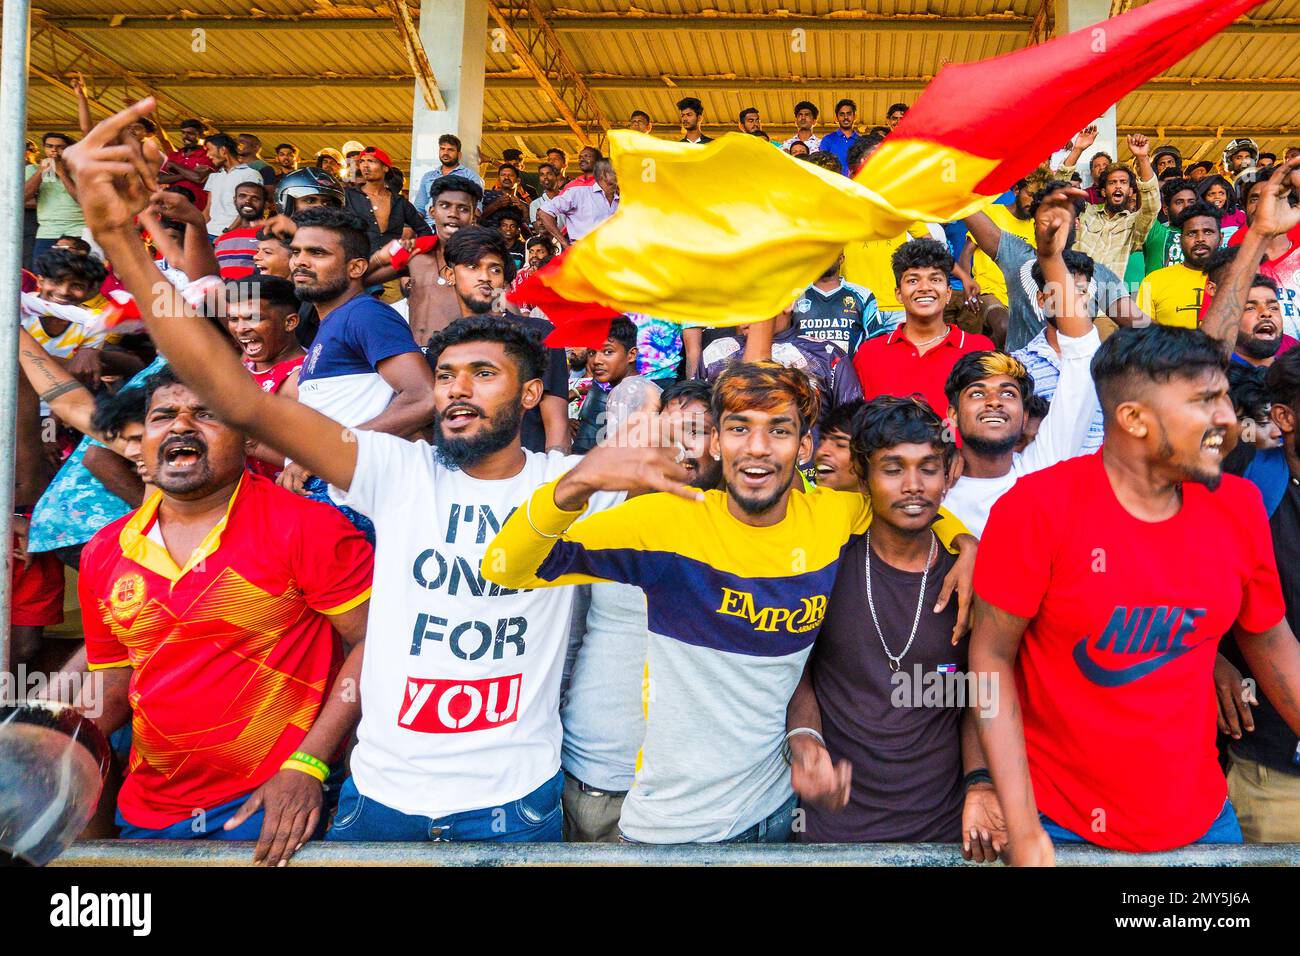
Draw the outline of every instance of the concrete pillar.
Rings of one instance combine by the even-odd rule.
[[[1057,36],[1099,24],[1110,17],[1111,0],[1053,0]],[[1083,153],[1078,165],[1078,170],[1084,178],[1085,185],[1091,185],[1088,171],[1092,156],[1098,152],[1106,152],[1118,162],[1121,158],[1119,152],[1120,143],[1117,132],[1116,108],[1113,104],[1095,121],[1099,131],[1095,144]]]
[[[462,162],[472,170],[478,167],[483,115],[488,13],[485,0],[422,0],[419,19],[419,36],[446,105],[446,111],[429,110],[418,85],[413,82],[412,169],[408,180],[412,197],[423,174],[438,164],[438,137],[449,132],[458,136],[463,143]]]

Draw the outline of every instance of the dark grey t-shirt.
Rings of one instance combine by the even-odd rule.
[[[956,619],[956,599],[940,614],[932,612],[943,580],[956,558],[939,545],[935,567],[931,569],[916,637],[900,665],[906,684],[890,683],[894,675],[873,624],[866,596],[865,574],[866,538],[860,535],[845,546],[824,624],[812,652],[812,680],[821,710],[823,733],[832,760],[849,759],[853,767],[850,802],[844,810],[831,814],[808,805],[802,842],[958,842],[963,804],[960,726],[963,711],[955,707],[913,706],[918,664],[922,677],[915,699],[924,701],[925,674],[942,674],[941,668],[966,671],[967,638],[954,647],[950,639]],[[898,656],[906,645],[916,611],[922,574],[894,569],[872,554],[873,595],[884,638],[892,653]]]
[[[1022,238],[1004,230],[997,252],[997,263],[1003,273],[1008,292],[1010,314],[1005,349],[1008,353],[1024,348],[1045,327],[1045,321],[1037,305],[1037,287],[1029,273],[1036,256],[1034,248]],[[1131,294],[1125,283],[1104,265],[1095,262],[1090,301],[1092,317],[1108,315],[1114,303]]]

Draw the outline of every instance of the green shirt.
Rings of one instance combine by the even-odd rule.
[[[1143,246],[1143,253],[1145,261],[1145,270],[1148,274],[1157,270],[1183,261],[1180,239],[1180,231],[1172,229],[1167,223],[1157,221],[1153,225]]]
[[[85,227],[85,223],[80,206],[65,187],[57,172],[49,171],[43,174],[38,193],[36,206],[38,225],[36,239],[57,239],[65,235],[80,236]]]

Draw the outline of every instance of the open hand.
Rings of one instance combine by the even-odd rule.
[[[252,793],[223,828],[228,831],[236,828],[260,809],[264,811],[263,823],[254,852],[253,862],[270,866],[285,866],[291,857],[314,833],[319,822],[323,803],[323,787],[317,779],[305,773],[291,769],[283,769]]]
[[[593,492],[602,491],[625,491],[631,494],[666,492],[694,501],[703,500],[703,493],[689,485],[693,475],[682,463],[685,454],[680,447],[638,447],[605,445],[598,445],[585,455],[581,463],[563,477],[556,487],[554,500],[557,506],[566,511],[580,510]]]
[[[1089,125],[1082,130],[1075,138],[1074,143],[1074,147],[1082,152],[1095,143],[1098,135],[1098,127],[1095,125]]]

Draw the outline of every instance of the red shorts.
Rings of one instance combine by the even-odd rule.
[[[54,554],[46,552],[32,555],[30,566],[15,560],[12,583],[12,601],[11,622],[12,626],[27,626],[31,627],[56,625],[63,622],[64,588],[64,565]]]

